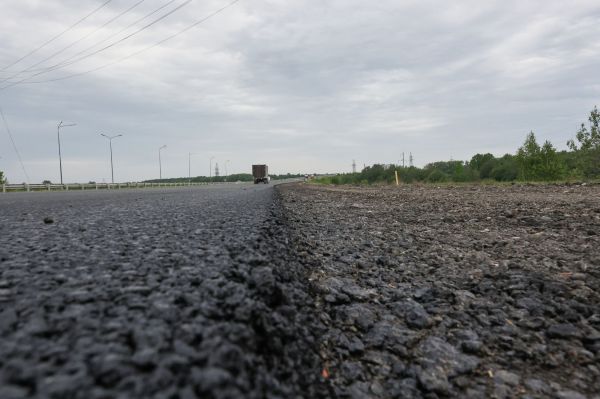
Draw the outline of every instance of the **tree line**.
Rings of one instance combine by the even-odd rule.
[[[147,183],[176,183],[187,182],[198,183],[221,182],[246,182],[253,181],[253,174],[241,173],[239,174],[231,174],[227,176],[197,176],[189,178],[185,177],[146,180]],[[274,180],[294,178],[301,177],[305,175],[286,173],[288,174],[268,175]]]
[[[523,144],[515,153],[497,157],[490,153],[476,154],[468,161],[443,161],[431,163],[422,168],[378,164],[366,167],[359,173],[340,174],[336,176],[321,178],[318,182],[335,184],[374,183],[394,183],[396,171],[402,182],[472,182],[484,180],[490,180],[502,182],[523,181],[549,181],[595,179],[600,179],[600,113],[595,106],[588,119],[588,125],[582,123],[574,138],[567,142],[568,150],[558,152],[550,141],[539,143],[534,132],[528,133]]]

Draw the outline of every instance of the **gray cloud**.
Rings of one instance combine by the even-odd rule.
[[[209,157],[214,155],[221,164],[230,159],[229,172],[246,172],[252,162],[268,162],[274,172],[348,171],[353,158],[359,163],[397,162],[403,152],[412,152],[418,164],[443,159],[467,159],[476,152],[489,151],[499,155],[514,151],[530,129],[561,148],[600,97],[597,73],[600,68],[600,7],[596,1],[551,2],[519,1],[460,2],[383,0],[372,4],[354,0],[318,2],[302,0],[244,0],[202,25],[158,47],[106,69],[65,81],[17,86],[0,92],[0,103],[6,114],[33,181],[58,180],[56,126],[60,119],[76,121],[79,126],[63,131],[65,178],[69,181],[103,180],[109,177],[108,144],[98,133],[124,133],[115,143],[116,177],[120,180],[138,180],[157,176],[157,147],[168,144],[163,154],[165,176],[187,175],[188,152],[192,152],[193,174],[208,174]],[[4,0],[2,7],[0,65],[7,65],[92,10],[100,1],[64,1]],[[56,78],[92,69],[146,47],[228,3],[222,0],[196,1],[159,24],[116,47],[67,68],[38,77]],[[114,0],[109,6],[49,46],[11,69],[21,70],[82,36],[132,4],[135,0]],[[147,0],[134,11],[56,59],[69,55],[125,26],[167,1]],[[24,180],[5,133],[0,135],[0,166],[13,182]]]

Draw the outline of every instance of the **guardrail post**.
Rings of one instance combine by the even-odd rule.
[[[95,183],[95,189],[98,190],[98,185],[99,184]]]
[[[29,192],[30,192],[30,188],[29,184],[26,184],[26,191]]]
[[[85,190],[85,184],[81,184],[81,189],[84,190]]]
[[[65,186],[65,190],[68,191],[69,191],[69,187],[67,183]]]
[[[6,193],[6,185],[4,184],[2,184],[2,192],[5,193]]]

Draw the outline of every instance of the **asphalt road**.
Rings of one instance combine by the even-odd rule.
[[[320,368],[314,335],[320,331],[311,316],[312,303],[302,282],[303,271],[287,250],[287,237],[279,221],[277,197],[271,185],[235,185],[193,188],[54,193],[20,193],[0,195],[0,398],[44,397],[59,398],[119,398],[152,397],[161,398],[292,397],[302,395],[314,397],[319,390]]]

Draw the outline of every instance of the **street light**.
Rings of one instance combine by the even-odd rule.
[[[111,159],[111,180],[113,185],[114,183],[114,177],[113,160],[112,143],[112,139],[123,136],[122,134],[117,135],[113,136],[108,136],[102,133],[99,135],[103,136],[109,140],[110,151]]]
[[[159,155],[159,179],[162,180],[162,171],[161,154],[161,150],[167,147],[167,145],[162,145],[164,146],[160,147],[158,151]]]
[[[67,124],[63,124],[63,121],[60,121],[57,127],[57,134],[58,144],[59,158],[60,178],[61,185],[63,185],[62,161],[61,151],[60,130],[63,127],[69,127],[76,126],[76,124],[75,123]]]
[[[212,156],[210,157],[209,170],[209,179],[213,178],[212,177],[212,160],[216,157]]]

